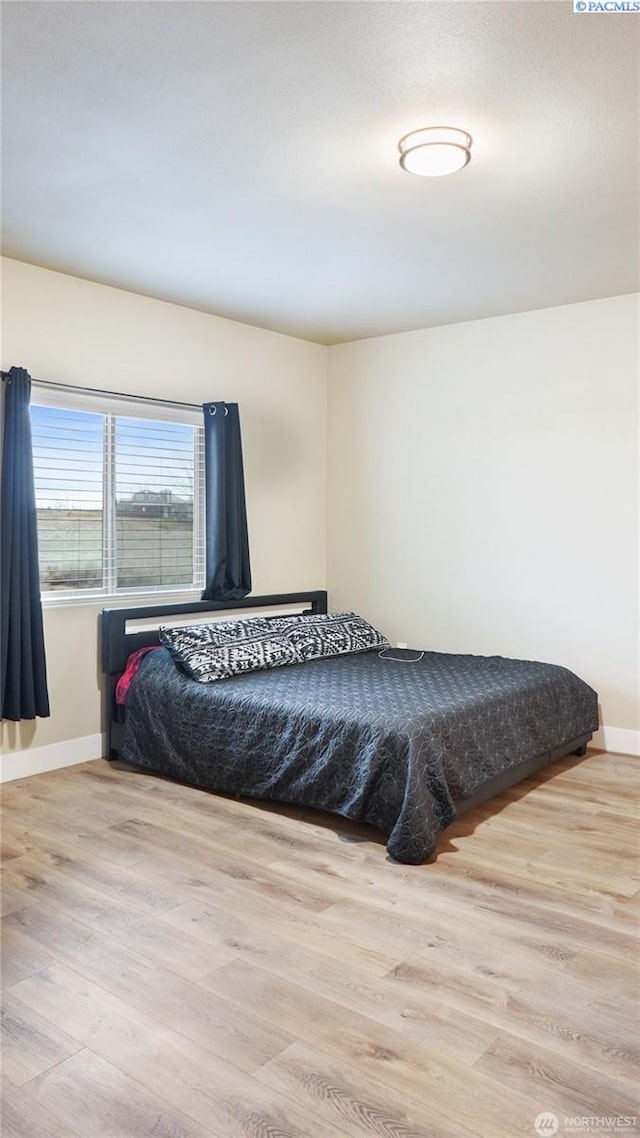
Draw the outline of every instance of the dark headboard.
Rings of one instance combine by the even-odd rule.
[[[101,650],[102,668],[105,678],[105,715],[107,727],[108,758],[116,758],[120,749],[124,719],[124,709],[115,704],[115,688],[120,674],[124,671],[129,655],[140,648],[157,645],[159,641],[158,627],[151,627],[133,632],[127,630],[128,622],[147,620],[159,623],[172,623],[165,618],[193,616],[196,623],[198,617],[214,612],[235,615],[246,609],[261,609],[295,605],[304,613],[327,613],[327,591],[314,591],[262,596],[250,596],[234,602],[205,601],[103,609],[101,616]]]

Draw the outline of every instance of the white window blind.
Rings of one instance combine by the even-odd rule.
[[[100,597],[132,593],[202,589],[204,581],[204,432],[197,413],[76,393],[51,396],[45,388],[34,389],[31,410],[41,586],[44,596],[55,594],[60,599]]]

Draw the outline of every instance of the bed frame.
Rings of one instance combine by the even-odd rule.
[[[249,597],[232,603],[204,601],[187,603],[104,609],[101,616],[102,669],[105,676],[105,718],[107,726],[107,756],[111,761],[119,758],[123,740],[125,708],[115,703],[115,689],[119,677],[125,669],[129,654],[141,648],[159,644],[158,623],[172,623],[165,619],[170,617],[201,616],[213,613],[223,613],[228,616],[241,615],[247,610],[276,609],[285,606],[295,606],[297,611],[304,614],[327,613],[327,591],[312,591],[287,594]],[[462,814],[535,774],[557,760],[570,754],[584,756],[593,733],[587,733],[519,764],[483,784],[468,798],[456,804],[458,814]],[[128,631],[127,622],[150,622],[150,626]]]

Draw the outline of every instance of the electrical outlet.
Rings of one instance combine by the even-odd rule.
[[[407,647],[407,643],[405,642],[396,642],[396,647],[400,649],[406,649]]]

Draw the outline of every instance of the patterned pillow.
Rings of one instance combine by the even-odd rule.
[[[361,652],[389,647],[389,641],[363,618],[352,612],[340,612],[278,619],[279,629],[287,635],[289,642],[294,645],[303,660],[311,660],[331,657],[343,654]]]
[[[279,632],[268,618],[255,617],[246,619],[223,621],[197,626],[159,628],[159,638],[182,670],[193,679],[205,683],[227,678],[247,672],[301,662],[302,658],[294,643]]]

